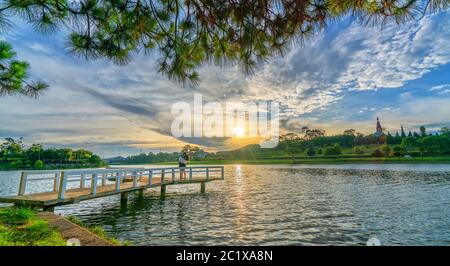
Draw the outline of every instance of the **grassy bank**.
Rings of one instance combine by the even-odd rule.
[[[27,208],[6,207],[4,208],[0,208],[0,246],[66,246],[67,243],[58,230],[52,228],[47,221],[40,218],[35,210]],[[123,242],[111,237],[100,226],[87,226],[73,216],[70,216],[65,219],[84,228],[103,239],[104,239],[117,246],[129,245],[129,242]]]
[[[0,246],[65,246],[66,242],[62,237],[60,233],[52,229],[46,221],[37,218],[35,211],[25,208],[0,208]]]
[[[85,228],[96,235],[108,241],[117,246],[129,246],[130,244],[128,241],[124,242],[110,236],[109,236],[103,228],[99,226],[88,226],[85,224],[80,220],[74,216],[67,216],[65,218],[73,223]]]
[[[188,164],[193,165],[210,165],[233,164],[302,164],[332,164],[355,163],[425,163],[450,163],[450,157],[413,157],[409,158],[399,157],[384,157],[380,158],[376,157],[352,158],[320,158],[314,157],[316,158],[295,158],[294,160],[286,158],[275,158],[253,159],[229,160],[204,160],[192,161]],[[164,162],[162,163],[156,163],[162,165],[176,165],[176,162]]]

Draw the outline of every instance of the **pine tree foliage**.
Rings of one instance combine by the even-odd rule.
[[[26,81],[29,64],[23,61],[19,61],[14,59],[16,55],[12,48],[10,44],[4,41],[0,41],[0,96],[7,95],[19,94],[24,95],[35,98],[39,96],[47,87],[46,84],[40,81],[34,82],[28,82]]]
[[[59,0],[7,0],[0,3],[0,28],[3,32],[11,28],[11,18],[17,16],[34,26],[36,30],[45,33],[51,33],[62,28],[70,33],[67,42],[67,48],[71,53],[87,59],[106,58],[119,65],[125,65],[138,53],[153,53],[159,57],[157,69],[163,75],[182,84],[197,84],[200,78],[196,70],[204,63],[213,63],[220,66],[228,64],[239,65],[246,73],[251,73],[259,63],[276,54],[283,54],[292,44],[299,43],[324,27],[331,21],[350,15],[357,18],[363,25],[383,26],[390,22],[399,23],[418,18],[428,13],[446,9],[450,6],[450,0],[249,0],[83,0],[79,1]],[[2,94],[36,92],[41,90],[19,89],[13,79],[2,88]],[[5,72],[14,71],[15,67],[26,70],[28,65],[16,63],[5,66]]]

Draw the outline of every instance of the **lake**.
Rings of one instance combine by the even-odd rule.
[[[370,236],[376,236],[383,245],[450,245],[450,164],[342,164],[338,165],[230,165],[225,167],[225,180],[211,182],[206,185],[206,194],[199,194],[200,184],[169,187],[165,200],[159,200],[159,190],[153,188],[141,198],[132,195],[126,206],[120,204],[119,196],[113,196],[55,208],[55,212],[67,215],[75,215],[88,225],[100,225],[113,236],[123,240],[128,240],[134,245],[365,245]],[[0,195],[15,195],[18,186],[19,171],[0,172]],[[43,187],[37,186],[31,190],[39,191]]]

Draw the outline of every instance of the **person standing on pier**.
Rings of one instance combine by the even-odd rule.
[[[186,178],[186,173],[185,169],[188,161],[189,161],[189,156],[184,152],[178,159],[180,171],[180,180],[185,180]],[[183,177],[184,175],[184,179]]]

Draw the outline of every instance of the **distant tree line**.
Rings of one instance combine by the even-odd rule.
[[[176,162],[181,153],[185,153],[189,155],[190,160],[195,160],[204,158],[209,154],[197,146],[193,145],[186,145],[182,147],[181,152],[173,152],[169,153],[165,152],[153,153],[154,152],[145,153],[141,153],[137,155],[128,156],[125,160],[112,160],[111,163],[134,164],[154,163],[167,162]]]
[[[446,126],[434,134],[427,132],[425,127],[421,126],[419,132],[410,132],[406,133],[402,126],[400,133],[377,136],[373,134],[366,135],[357,132],[353,129],[349,129],[338,135],[326,136],[324,130],[318,129],[302,128],[299,133],[288,133],[280,136],[280,143],[276,148],[270,149],[262,149],[257,145],[250,145],[236,150],[220,152],[211,155],[207,158],[216,159],[241,159],[264,158],[280,158],[288,156],[293,159],[300,154],[304,154],[311,157],[315,156],[328,157],[338,157],[344,154],[359,157],[412,156],[445,156],[450,155],[450,131]]]
[[[354,129],[349,129],[338,135],[326,136],[326,132],[321,129],[313,129],[306,127],[302,127],[298,133],[288,133],[280,136],[280,143],[276,148],[270,149],[263,149],[257,144],[246,146],[237,150],[225,151],[221,151],[214,153],[208,153],[196,146],[192,145],[185,145],[180,152],[176,152],[168,153],[164,152],[154,153],[150,152],[137,155],[133,155],[126,158],[121,157],[116,160],[107,160],[111,163],[130,164],[138,164],[168,162],[176,162],[180,154],[184,152],[188,154],[191,160],[222,160],[268,158],[292,158],[293,160],[301,154],[310,157],[326,157],[330,158],[346,156],[361,157],[409,156],[442,156],[450,155],[450,130],[444,127],[439,131],[434,134],[428,133],[424,127],[420,127],[420,132],[410,132],[406,133],[402,127],[400,132],[392,136],[389,132],[387,135],[377,136],[372,134],[366,135],[359,133]]]
[[[0,144],[0,167],[10,169],[20,169],[25,168],[42,169],[54,167],[83,167],[102,166],[104,163],[99,155],[94,154],[90,151],[83,149],[74,150],[69,148],[54,148],[44,149],[42,144],[33,144],[27,148],[25,145],[22,138],[17,139],[9,138],[5,138],[3,143]]]
[[[141,153],[137,155],[128,156],[125,160],[121,160],[120,163],[127,164],[140,164],[151,163],[168,162],[172,162],[176,161],[179,155],[179,153],[174,152],[170,153],[162,152],[156,153],[150,152],[148,153]],[[112,163],[117,163],[114,161],[112,161]]]
[[[413,134],[409,133],[406,137],[403,137],[401,141],[399,147],[398,145],[394,147],[394,155],[397,156],[404,154],[417,155],[423,156],[436,155],[450,155],[450,129],[446,128],[442,128],[439,134],[426,134],[424,130],[422,135]],[[389,137],[388,142],[389,144]]]

